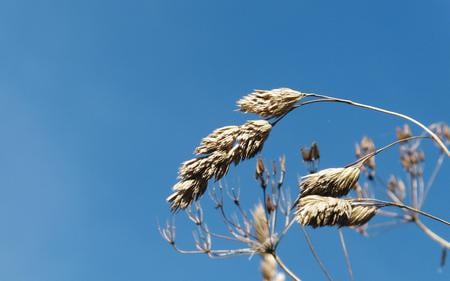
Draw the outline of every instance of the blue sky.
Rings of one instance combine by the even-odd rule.
[[[253,89],[286,87],[351,99],[403,112],[429,124],[436,121],[449,121],[450,89],[450,5],[448,1],[176,1],[38,1],[2,0],[0,6],[0,280],[13,280],[259,280],[258,257],[211,261],[204,256],[186,256],[175,253],[159,236],[156,226],[170,215],[165,199],[175,181],[179,163],[192,157],[192,152],[202,137],[218,127],[256,118],[234,112],[236,100]],[[272,133],[261,155],[268,161],[286,153],[288,169],[287,183],[294,192],[297,176],[306,173],[298,157],[299,146],[318,141],[322,152],[321,168],[345,165],[352,161],[354,143],[364,135],[369,135],[380,145],[393,141],[395,127],[404,124],[402,120],[341,105],[321,104],[308,107],[289,116]],[[368,240],[348,231],[348,244],[357,280],[450,280],[448,266],[438,273],[440,248],[411,224]],[[282,257],[305,280],[322,280],[323,276],[307,250],[302,234],[295,228],[280,248]],[[336,232],[331,229],[310,232],[320,253],[336,280],[347,280]],[[448,162],[444,165],[424,209],[448,220]],[[224,181],[231,185],[239,184],[248,199],[255,195],[256,185],[252,177],[254,160],[232,169]],[[402,174],[395,149],[377,158],[380,175]],[[188,248],[192,228],[186,227],[184,214],[177,214],[180,241]],[[429,142],[425,147],[429,161],[425,172],[428,176],[438,152]],[[430,222],[433,229],[450,239],[448,227]],[[220,225],[212,219],[211,227]]]

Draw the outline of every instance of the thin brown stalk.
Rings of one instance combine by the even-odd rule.
[[[333,281],[333,280],[329,272],[320,258],[308,234],[304,226],[300,225],[301,230],[302,229],[305,239],[312,254],[314,258],[318,264],[324,274],[329,281]]]
[[[315,103],[320,102],[336,102],[348,104],[354,106],[372,110],[399,117],[407,120],[417,125],[426,131],[435,141],[443,150],[450,158],[450,152],[446,146],[439,137],[426,126],[421,123],[413,118],[403,114],[372,106],[360,103],[355,102],[350,100],[342,99],[323,95],[315,94],[308,94],[305,96],[310,96],[319,98],[321,99],[300,103],[303,105]]]
[[[283,262],[275,253],[272,253],[272,255],[275,259],[277,263],[293,280],[297,281],[301,281],[301,279],[294,274]]]
[[[359,199],[351,199],[351,201],[355,202],[372,203],[379,206],[379,207],[392,206],[398,207],[404,209],[423,215],[432,219],[440,222],[446,225],[450,225],[450,222],[444,220],[440,218],[430,214],[418,209],[402,204],[391,202],[376,199],[368,198],[363,198]]]
[[[350,280],[353,281],[354,281],[354,278],[351,264],[348,252],[345,241],[342,229],[340,228],[339,227],[338,232],[340,241],[345,259],[348,272]]]

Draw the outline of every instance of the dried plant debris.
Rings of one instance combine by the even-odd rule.
[[[392,193],[399,201],[403,202],[406,196],[406,188],[404,183],[401,179],[397,179],[395,176],[391,175],[388,181],[387,185],[388,191]]]
[[[344,226],[360,226],[368,222],[376,213],[378,207],[372,206],[365,206],[354,203],[350,200],[346,200],[337,198],[314,195],[310,195],[300,199],[300,201],[296,209],[295,216],[298,223],[307,226],[312,226],[313,228],[327,226],[337,226],[341,227]]]
[[[375,152],[375,145],[372,139],[366,136],[365,136],[361,139],[360,143],[355,145],[355,154],[358,159],[362,158],[367,155],[371,154]],[[373,180],[375,176],[375,171],[376,165],[375,160],[375,156],[372,156],[365,160],[363,164],[363,170],[367,170],[367,175],[369,180]]]
[[[255,208],[253,211],[253,221],[255,232],[255,238],[256,236],[258,242],[262,244],[268,239],[270,234],[269,232],[269,228],[267,219],[265,211],[263,206],[260,202]]]
[[[316,195],[336,197],[340,197],[348,194],[349,191],[354,187],[358,180],[360,172],[360,168],[353,166],[343,168],[328,168],[315,173],[304,176],[300,179],[300,191],[299,198],[301,198],[310,195]]]
[[[319,160],[320,160],[320,153],[318,145],[316,142],[312,142],[311,147],[301,147],[300,152],[302,158],[306,166],[310,173],[314,173],[317,172]]]
[[[400,140],[406,139],[412,136],[412,133],[410,128],[408,124],[404,124],[403,127],[404,128],[397,127],[396,130],[397,139]]]
[[[218,180],[227,174],[230,166],[233,162],[236,166],[240,161],[254,157],[263,147],[264,143],[268,137],[272,127],[268,121],[264,120],[251,120],[240,126],[228,126],[217,129],[202,140],[199,146],[195,150],[199,157],[186,161],[181,165],[178,176],[179,182],[173,186],[173,194],[168,197],[166,201],[170,202],[170,207],[172,211],[186,208],[193,201],[198,199],[206,190],[208,180],[213,179]]]
[[[306,95],[302,93],[288,88],[278,88],[280,89],[266,90],[256,90],[252,93],[240,99],[237,103],[239,111],[247,113],[255,113],[263,117],[270,117],[268,118],[278,117],[290,111],[296,103],[302,99]]]

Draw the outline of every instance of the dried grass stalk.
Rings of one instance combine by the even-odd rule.
[[[300,198],[310,195],[316,195],[336,197],[340,197],[346,195],[354,187],[358,180],[360,172],[360,168],[353,166],[343,168],[333,168],[325,169],[315,173],[307,175],[301,178],[300,187],[301,192],[299,195]]]
[[[256,90],[252,93],[240,99],[237,103],[239,111],[247,113],[255,113],[263,117],[278,117],[286,113],[291,110],[293,106],[306,95],[302,93],[288,88],[278,88],[280,89],[266,90]]]
[[[352,209],[351,204],[344,200],[330,197],[326,197],[315,195],[312,195],[301,198],[297,207],[295,214],[296,219],[300,224],[305,225],[312,226],[313,228],[325,226],[344,225],[346,224],[351,216],[351,211]]]

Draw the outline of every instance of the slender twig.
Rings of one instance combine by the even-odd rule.
[[[441,237],[435,233],[424,224],[417,218],[416,217],[414,221],[420,229],[433,240],[439,244],[443,247],[447,249],[450,249],[450,242]]]
[[[345,259],[348,272],[349,276],[350,281],[354,281],[354,278],[351,264],[348,252],[345,241],[342,229],[340,228],[338,228],[338,232],[340,241]]]
[[[441,154],[438,159],[431,175],[426,185],[424,193],[419,206],[421,207],[423,204],[427,196],[429,191],[433,184],[441,168],[445,158],[445,154]]]
[[[415,212],[440,222],[447,225],[450,225],[450,222],[448,222],[440,218],[430,214],[418,209],[402,204],[391,202],[376,199],[368,198],[362,198],[358,199],[348,199],[355,202],[367,203],[372,204],[376,206],[382,207],[389,206],[393,206],[409,210]]]
[[[301,281],[301,279],[294,274],[283,262],[275,253],[271,253],[274,258],[279,266],[294,280],[297,281]]]
[[[302,229],[305,239],[314,258],[319,265],[322,271],[325,275],[328,280],[331,281],[333,280],[329,272],[320,258],[317,252],[314,247],[312,242],[304,226],[300,225],[301,230]]]
[[[435,141],[443,150],[450,158],[450,152],[446,146],[438,136],[427,127],[418,121],[413,118],[403,114],[368,105],[351,101],[351,100],[342,99],[323,95],[309,93],[308,96],[316,97],[321,99],[301,103],[300,105],[305,105],[320,102],[335,102],[348,104],[354,106],[372,110],[399,117],[407,120],[417,125],[426,131]]]

